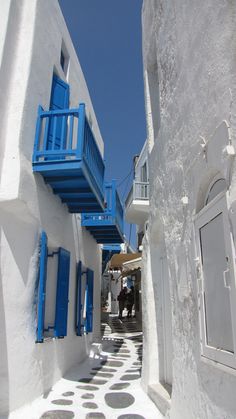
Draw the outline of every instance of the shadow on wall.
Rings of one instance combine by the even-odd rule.
[[[8,415],[9,411],[9,384],[8,361],[7,341],[6,330],[6,323],[5,314],[4,307],[5,309],[3,288],[1,270],[1,265],[0,267],[0,320],[1,318],[0,327],[0,354],[1,352],[0,361],[0,390],[1,388],[0,395],[0,415]],[[0,231],[0,244],[1,242],[1,229]]]

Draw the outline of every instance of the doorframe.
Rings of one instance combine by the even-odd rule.
[[[160,377],[160,381],[163,385],[168,384],[166,385],[172,386],[173,376],[173,351],[172,328],[172,317],[171,306],[170,291],[168,270],[167,259],[167,255],[163,255],[160,257],[161,267],[161,295],[162,317],[162,325],[163,347],[163,377]],[[166,307],[170,312],[170,321],[167,320],[166,311]],[[169,328],[170,339],[169,340],[166,331]],[[169,371],[171,375],[171,382],[169,382],[168,377]],[[168,288],[168,296],[166,293],[165,283]],[[164,263],[166,263],[166,274],[165,276]],[[171,354],[167,347],[171,346]],[[169,356],[166,355],[168,350]],[[169,308],[168,305],[168,301],[169,299]]]
[[[199,320],[201,343],[201,355],[205,357],[230,367],[236,368],[236,299],[235,276],[236,272],[235,267],[235,253],[232,234],[230,230],[230,225],[228,215],[228,203],[226,194],[224,190],[205,206],[196,216],[194,220],[195,232],[196,253],[198,286],[198,292],[200,317]],[[234,353],[212,347],[207,344],[205,311],[204,296],[204,282],[202,262],[202,258],[200,238],[199,232],[202,227],[219,215],[222,214],[225,247],[225,251],[228,258],[228,265],[230,276],[230,298],[232,329],[234,349]]]

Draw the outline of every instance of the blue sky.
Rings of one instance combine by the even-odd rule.
[[[132,162],[134,154],[139,154],[146,137],[142,65],[141,24],[141,14],[142,0],[58,0],[63,13],[87,83],[105,146],[106,180],[117,179],[118,185],[128,174],[132,168]],[[131,174],[119,187],[120,197],[124,198],[129,190],[132,180]],[[126,236],[129,236],[129,228],[126,224]],[[134,227],[132,233],[132,242],[134,237]]]

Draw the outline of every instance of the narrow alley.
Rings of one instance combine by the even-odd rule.
[[[135,318],[119,320],[116,316],[106,314],[101,326],[102,340],[101,348],[98,343],[91,352],[89,358],[69,371],[48,393],[25,408],[15,411],[9,418],[14,419],[70,419],[74,418],[99,419],[161,419],[162,417],[155,406],[139,385],[142,365],[142,331]]]
[[[236,419],[236,30],[236,0],[144,0],[126,1],[104,0],[1,0],[0,27],[0,92],[1,96],[0,127],[0,419]]]

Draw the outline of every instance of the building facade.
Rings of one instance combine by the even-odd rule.
[[[235,393],[236,389],[236,328],[235,321],[236,297],[235,288],[236,178],[235,165],[236,133],[235,129],[236,93],[235,35],[236,7],[232,1],[180,1],[144,0],[142,14],[144,75],[149,161],[150,197],[150,211],[143,241],[143,261],[142,286],[144,347],[142,380],[143,386],[165,416],[172,419],[234,419],[236,415]]]
[[[148,142],[146,141],[139,155],[134,157],[134,176],[133,183],[125,202],[125,217],[127,222],[136,224],[136,230],[138,241],[137,246],[141,245],[144,232],[145,224],[147,220],[149,212],[149,178],[148,155]]]
[[[101,252],[99,241],[94,238],[86,228],[81,227],[81,212],[91,212],[90,201],[95,199],[94,207],[102,209],[103,203],[102,189],[103,175],[103,143],[84,77],[57,1],[23,0],[4,0],[1,6],[0,29],[0,93],[1,97],[0,160],[0,315],[1,322],[0,333],[1,352],[0,363],[0,414],[6,414],[22,405],[47,392],[52,386],[69,368],[88,354],[91,343],[100,338],[100,306]],[[81,124],[83,120],[97,159],[83,163],[76,154],[80,145],[72,146],[78,137],[85,138],[84,133],[79,132]],[[90,169],[95,160],[100,166],[94,167],[95,179],[91,177]],[[77,164],[78,176],[73,171]],[[81,202],[89,195],[89,200]],[[74,191],[79,188],[80,194]]]
[[[136,232],[137,250],[142,251],[142,242],[146,228],[146,224],[149,214],[149,172],[148,149],[148,141],[145,142],[139,155],[136,155],[133,160],[134,166],[134,176],[132,185],[125,202],[125,217],[127,222],[136,225]],[[142,320],[142,276],[141,271],[142,261],[138,261],[139,269],[133,272],[133,280],[135,288],[135,312],[136,318],[141,324]]]

